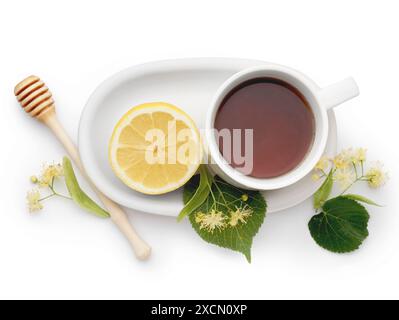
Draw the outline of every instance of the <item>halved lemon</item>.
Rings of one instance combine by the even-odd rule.
[[[202,156],[202,150],[199,132],[193,120],[184,112],[176,106],[163,102],[154,102],[139,105],[124,114],[115,127],[109,145],[109,159],[114,172],[126,185],[135,190],[147,194],[162,194],[175,190],[185,184],[196,172],[200,164]]]

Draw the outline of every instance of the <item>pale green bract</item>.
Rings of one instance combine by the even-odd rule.
[[[93,214],[94,214],[102,218],[108,218],[110,217],[109,213],[96,204],[80,187],[77,180],[70,160],[66,156],[63,159],[63,166],[66,185],[72,200],[82,208]]]
[[[313,200],[313,204],[315,209],[319,209],[324,203],[328,198],[331,193],[333,185],[333,172],[331,169],[330,172],[321,186],[316,192],[314,195]]]
[[[382,207],[382,205],[378,204],[372,200],[360,195],[352,194],[344,194],[343,197],[357,201],[365,203],[371,205]]]

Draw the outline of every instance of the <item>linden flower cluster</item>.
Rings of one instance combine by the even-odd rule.
[[[217,211],[213,209],[208,213],[198,212],[195,217],[195,221],[200,225],[200,230],[205,230],[208,232],[212,233],[216,230],[222,231],[227,227],[236,227],[239,223],[246,224],[249,217],[252,215],[253,211],[249,206],[245,205],[244,207],[240,208],[236,207],[235,210],[230,210],[229,215],[225,215],[222,211]]]
[[[54,179],[63,176],[63,168],[61,164],[47,164],[43,165],[42,171],[38,179],[36,176],[31,177],[31,180],[34,181],[36,180],[39,186],[42,187],[48,187],[53,184]]]
[[[325,156],[321,158],[315,167],[312,177],[315,181],[327,176],[329,170],[332,170],[334,180],[338,182],[341,188],[344,192],[350,188],[353,184],[359,181],[366,181],[371,188],[378,188],[384,185],[388,179],[388,174],[384,170],[383,164],[380,162],[376,162],[373,164],[366,170],[365,165],[367,158],[367,150],[363,148],[354,149],[352,148],[342,150],[342,151],[332,159]]]
[[[38,211],[42,209],[43,207],[42,203],[40,202],[41,200],[41,196],[39,190],[35,189],[32,189],[34,190],[28,191],[27,196],[28,207],[30,212]]]
[[[54,189],[54,181],[64,175],[63,168],[61,164],[44,164],[40,176],[31,176],[30,181],[34,184],[38,186],[28,192],[26,197],[28,206],[28,208],[31,213],[43,209],[43,201],[52,197],[53,196],[59,196],[69,198],[58,193]],[[51,193],[45,197],[41,197],[41,193],[39,188],[48,188]]]

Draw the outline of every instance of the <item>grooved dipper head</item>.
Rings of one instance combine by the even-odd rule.
[[[43,81],[41,81],[39,77],[35,76],[29,76],[15,86],[14,93],[17,99],[25,111],[26,112],[33,117],[40,119],[43,115],[49,111],[54,111],[55,107],[51,92],[50,91]]]

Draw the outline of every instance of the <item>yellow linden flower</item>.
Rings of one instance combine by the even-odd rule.
[[[366,159],[367,149],[362,148],[358,148],[357,150],[356,148],[354,159],[355,157],[355,163],[364,162]]]
[[[339,185],[340,185],[341,189],[345,190],[347,188],[356,180],[356,176],[353,170],[350,169],[352,168],[343,168],[337,170],[334,176],[335,180],[338,181]]]
[[[248,218],[252,215],[253,211],[252,209],[247,206],[243,207],[245,208],[237,208],[236,206],[236,211],[231,211],[230,214],[230,220],[229,222],[230,226],[235,227],[240,222],[244,224],[246,224]]]
[[[196,215],[195,221],[200,225],[200,230],[204,229],[209,232],[212,233],[216,230],[214,229],[223,230],[226,226],[226,217],[222,212],[212,209],[210,213],[208,214],[203,213],[199,211]]]
[[[248,200],[248,194],[244,194],[241,196],[241,200],[245,202]]]
[[[338,154],[333,160],[334,164],[337,169],[342,169],[347,168],[349,164],[346,159],[343,158],[341,154]]]
[[[42,209],[43,207],[43,206],[40,201],[40,193],[37,189],[33,189],[27,193],[27,199],[29,211],[32,212],[38,211]]]
[[[50,185],[52,183],[53,179],[63,176],[63,168],[61,164],[53,164],[49,165],[45,165],[43,168],[41,175],[39,179],[39,185],[42,187],[46,187]]]
[[[198,224],[202,222],[204,219],[206,215],[204,213],[200,212],[199,211],[196,215],[195,220],[197,224],[198,222]]]
[[[318,162],[315,167],[316,170],[319,170],[324,171],[328,169],[329,163],[329,158],[327,156],[323,156]]]
[[[367,150],[368,149],[360,148],[353,150],[353,148],[343,149],[333,160],[334,164],[335,165],[337,169],[344,169],[354,164],[356,165],[366,160],[366,156]]]
[[[338,155],[337,154],[333,160],[334,164],[335,165],[337,169],[344,169],[348,167],[352,162],[352,155],[353,153],[351,147],[350,149],[346,149],[342,150]]]
[[[383,170],[383,164],[380,162],[376,162],[374,166],[369,169],[366,174],[366,176],[369,180],[368,181],[369,186],[372,188],[376,188],[380,187],[384,185],[388,179],[388,174],[384,171]]]

